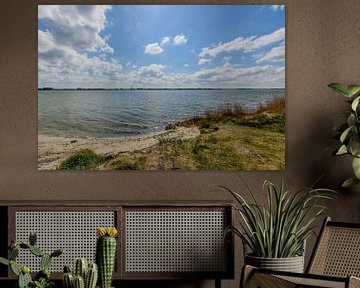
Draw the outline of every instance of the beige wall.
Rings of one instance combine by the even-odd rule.
[[[229,199],[226,195],[215,191],[213,185],[220,184],[235,188],[240,184],[237,176],[241,176],[254,188],[261,199],[265,199],[260,187],[263,181],[268,178],[278,184],[283,178],[288,188],[294,190],[310,184],[321,175],[325,174],[320,185],[339,190],[338,199],[332,203],[329,213],[334,219],[346,221],[360,221],[360,185],[346,191],[339,188],[341,181],[350,175],[351,169],[349,159],[332,157],[330,151],[324,150],[331,144],[332,128],[342,117],[345,104],[342,98],[329,90],[326,84],[336,81],[350,83],[360,83],[360,22],[357,20],[360,14],[360,0],[293,0],[283,1],[286,5],[286,89],[287,93],[286,154],[286,171],[192,172],[131,172],[77,172],[37,171],[37,4],[53,3],[53,1],[17,1],[1,0],[0,9],[0,160],[0,200],[100,200],[210,200]],[[234,4],[274,4],[279,1],[240,1],[225,1]],[[188,4],[195,3],[201,4],[226,3],[210,1],[183,1]],[[239,272],[236,281],[226,281],[226,287],[238,287]],[[85,3],[84,1],[63,1],[56,3]],[[162,1],[144,1],[141,3],[166,3]],[[236,264],[239,271],[241,263],[240,258]],[[211,287],[212,283],[208,282],[201,286]],[[100,4],[100,1],[90,1],[86,3]]]

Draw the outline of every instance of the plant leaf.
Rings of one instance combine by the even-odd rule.
[[[328,87],[332,89],[343,96],[350,98],[351,96],[348,90],[347,86],[340,83],[330,83],[332,84],[328,84]]]
[[[346,130],[344,130],[340,137],[340,139],[341,143],[345,143],[343,142],[347,139],[346,138],[351,130],[352,130],[353,126],[348,127]]]
[[[353,111],[357,111],[356,110],[360,100],[360,96],[356,97],[352,102],[351,107]]]
[[[347,149],[346,145],[342,145],[338,150],[336,153],[336,155],[343,155],[348,153],[348,149]]]
[[[356,177],[356,178],[360,180],[360,158],[354,157],[352,164],[352,166],[354,173]]]
[[[348,85],[347,87],[348,93],[349,91],[350,96],[353,96],[360,92],[360,85]]]
[[[343,182],[342,186],[343,188],[347,188],[353,185],[358,184],[360,183],[360,180],[355,177],[351,177],[353,178],[350,178]]]

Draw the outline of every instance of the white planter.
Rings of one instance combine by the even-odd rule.
[[[298,256],[286,258],[269,258],[255,257],[250,255],[246,255],[245,259],[245,263],[252,266],[259,268],[273,270],[278,271],[282,271],[302,273],[304,272],[304,256]]]

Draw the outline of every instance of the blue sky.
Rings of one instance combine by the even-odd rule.
[[[116,88],[147,87],[151,88],[162,87],[172,88],[183,87],[233,88],[238,87],[285,87],[285,7],[281,5],[121,5],[114,6],[98,5],[39,5],[38,10],[38,87],[50,86],[60,88],[93,87]]]

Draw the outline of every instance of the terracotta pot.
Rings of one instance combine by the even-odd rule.
[[[257,257],[249,255],[246,255],[245,259],[245,263],[252,266],[264,269],[266,269],[278,271],[282,271],[302,273],[304,272],[304,256],[298,256],[286,258],[269,258]]]

